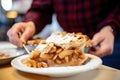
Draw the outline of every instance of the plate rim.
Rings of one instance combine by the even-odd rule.
[[[19,49],[19,54],[13,55],[11,55],[13,53],[9,53],[11,51],[9,51],[6,53],[5,51],[5,53],[1,51],[0,52],[1,53],[5,54],[9,54],[7,55],[11,54],[10,55],[9,57],[1,58],[0,59],[0,60],[5,59],[7,59],[17,57],[22,55],[26,52],[25,51],[21,49],[20,51]],[[11,50],[16,50],[20,48],[10,47],[12,48],[1,48],[0,50],[10,49]],[[22,50],[22,51],[21,52],[21,50]]]
[[[17,57],[21,56],[25,54],[25,51],[21,49],[22,50],[17,51],[17,48],[13,47],[9,48],[6,49],[10,49],[10,51],[5,51],[4,53],[4,51],[6,48],[0,48],[0,50],[4,50],[2,51],[0,51],[0,53],[11,55],[8,57],[0,58],[0,65],[1,65],[5,64],[10,63],[11,60]],[[13,55],[12,53],[13,50]],[[14,52],[14,50],[15,50],[15,51]]]

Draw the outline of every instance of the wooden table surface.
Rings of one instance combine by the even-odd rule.
[[[3,65],[1,66],[0,64],[0,80],[120,80],[120,75],[119,77],[120,73],[120,70],[119,70],[112,68],[102,65],[98,68],[94,70],[81,73],[80,74],[69,77],[59,78],[55,78],[41,75],[28,73],[17,70],[14,68],[9,64],[7,65]]]

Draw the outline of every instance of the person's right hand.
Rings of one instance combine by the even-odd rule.
[[[22,41],[26,42],[26,41],[34,35],[36,30],[35,31],[35,26],[33,22],[31,21],[29,22],[23,22],[17,23],[12,26],[13,27],[9,29],[7,33],[7,35],[9,39],[10,42],[15,45],[19,47],[22,47]],[[20,38],[19,33],[21,33],[21,37]]]

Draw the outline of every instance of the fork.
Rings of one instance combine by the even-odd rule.
[[[22,44],[25,50],[29,55],[30,53],[30,51],[29,50],[24,43],[23,39],[22,41],[21,39],[22,43]],[[18,33],[19,37],[21,37],[21,33],[20,32]]]
[[[91,51],[95,51],[99,49],[100,47],[100,45],[95,45],[97,46],[86,46],[84,47],[84,51],[85,53],[89,53]]]

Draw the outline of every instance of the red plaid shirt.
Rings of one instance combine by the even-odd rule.
[[[103,27],[106,25],[111,25],[114,30],[114,31],[118,32],[120,31],[117,31],[120,26],[120,1],[118,0],[33,0],[31,7],[26,14],[24,20],[22,21],[34,21],[35,24],[37,28],[37,32],[43,29],[43,27],[47,24],[51,23],[52,14],[55,13],[57,14],[57,18],[60,25],[65,31],[72,32],[81,32],[85,34],[86,34],[91,37],[98,31]]]

